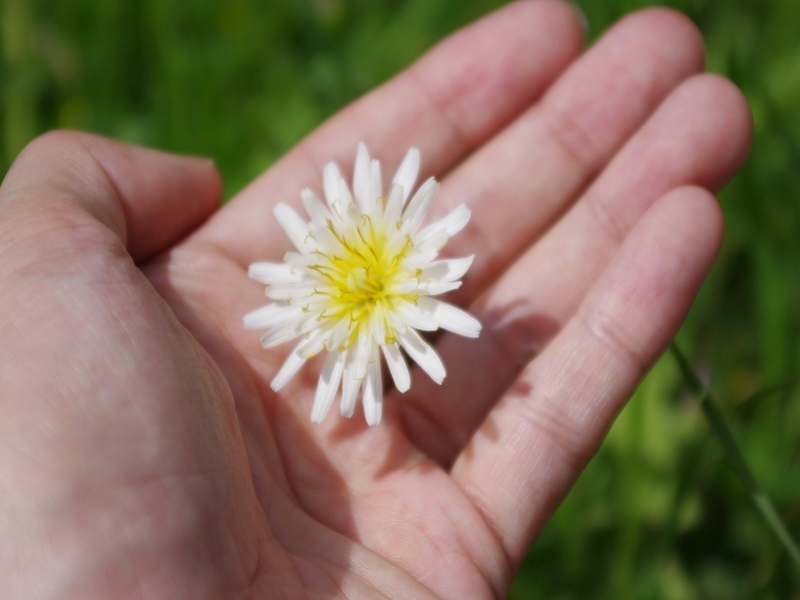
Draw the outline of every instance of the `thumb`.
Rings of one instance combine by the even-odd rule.
[[[0,206],[17,201],[40,199],[77,204],[110,229],[121,239],[136,262],[143,262],[174,244],[204,221],[219,205],[221,197],[221,183],[218,173],[210,162],[203,159],[181,157],[154,150],[134,147],[95,135],[68,131],[56,131],[44,135],[31,142],[18,156],[0,187]]]

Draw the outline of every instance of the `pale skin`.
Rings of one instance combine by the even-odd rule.
[[[703,73],[703,41],[689,20],[665,9],[644,11],[624,19],[584,52],[580,19],[566,3],[544,0],[512,4],[445,40],[405,72],[333,117],[222,209],[220,179],[210,162],[139,149],[86,134],[59,132],[40,137],[21,153],[0,187],[0,594],[4,598],[453,598],[503,598],[529,546],[601,442],[618,411],[675,334],[718,250],[724,222],[713,193],[731,177],[746,155],[750,137],[750,114],[741,93],[725,79]],[[446,334],[434,338],[449,374],[440,388],[416,368],[406,395],[387,390],[383,422],[370,429],[359,410],[349,421],[332,411],[320,426],[309,421],[319,363],[310,364],[276,395],[268,385],[291,346],[262,350],[258,333],[242,329],[242,315],[264,304],[263,287],[246,277],[248,263],[280,259],[290,245],[270,212],[279,200],[299,208],[303,186],[321,192],[321,167],[332,158],[349,173],[359,140],[382,162],[387,179],[411,144],[421,148],[424,175],[443,181],[431,218],[467,202],[473,221],[447,245],[447,255],[477,254],[463,288],[448,299],[470,309],[485,325],[477,341]]]

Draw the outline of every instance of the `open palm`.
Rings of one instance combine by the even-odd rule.
[[[378,598],[502,598],[530,544],[600,443],[617,412],[679,327],[719,247],[723,219],[711,193],[731,177],[746,153],[751,128],[746,103],[733,85],[702,70],[702,41],[687,19],[663,9],[630,15],[583,55],[581,23],[568,4],[545,0],[515,3],[444,41],[410,69],[334,117],[218,212],[220,185],[212,165],[74,133],[52,133],[32,143],[13,165],[0,190],[0,593],[3,598]],[[476,254],[475,263],[450,301],[469,308],[484,324],[477,341],[444,334],[433,339],[449,373],[441,387],[414,369],[409,393],[387,392],[382,424],[369,428],[359,411],[351,420],[331,414],[318,426],[308,419],[320,364],[311,363],[277,394],[268,385],[290,348],[261,349],[257,333],[242,328],[242,316],[264,304],[263,288],[246,277],[250,262],[281,259],[290,244],[271,214],[277,201],[298,206],[301,188],[321,189],[322,165],[332,159],[350,173],[356,146],[362,139],[391,172],[412,144],[422,150],[422,176],[435,175],[443,182],[431,219],[465,202],[474,214],[468,226],[445,247],[452,256]]]

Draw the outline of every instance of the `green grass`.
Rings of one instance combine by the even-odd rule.
[[[233,194],[339,107],[395,74],[448,32],[504,2],[485,0],[0,0],[2,36],[0,75],[0,173],[4,173],[19,150],[37,134],[55,127],[79,128],[146,145],[213,157],[224,175],[227,195]],[[755,118],[754,150],[742,171],[720,196],[728,225],[723,251],[678,340],[718,400],[751,470],[795,538],[800,538],[800,286],[800,0],[675,0],[663,3],[685,12],[697,23],[707,40],[708,68],[732,78],[747,94]],[[775,599],[800,597],[800,574],[758,512],[684,383],[678,367],[669,355],[656,366],[621,415],[605,443],[536,543],[512,588],[512,599]],[[631,0],[581,0],[594,38],[624,13],[654,3]]]

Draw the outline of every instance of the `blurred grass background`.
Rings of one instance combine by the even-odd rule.
[[[231,196],[331,113],[402,69],[443,36],[504,2],[497,0],[17,0],[1,0],[2,62],[0,66],[0,174],[4,174],[16,154],[37,134],[55,127],[79,128],[166,150],[214,157],[226,181],[226,195]],[[675,0],[661,3],[682,11],[696,21],[707,41],[709,70],[731,77],[746,93],[756,119],[753,151],[743,170],[720,196],[728,223],[723,251],[678,340],[720,401],[748,462],[796,539],[800,537],[800,226],[800,0]],[[678,369],[668,355],[651,372],[615,425],[605,443],[535,545],[510,591],[511,599],[800,599],[800,576],[754,508],[694,402],[684,391]],[[642,0],[578,0],[588,18],[592,40],[626,12],[655,3]]]

